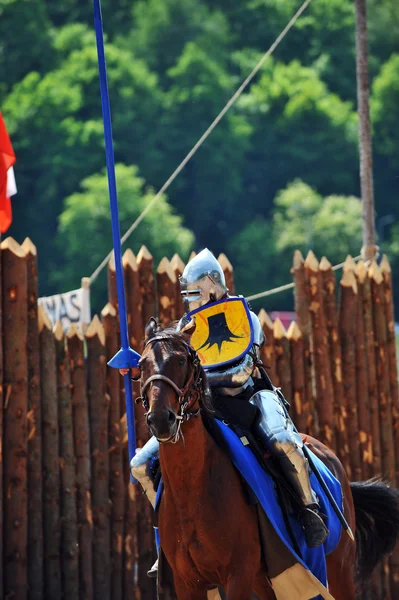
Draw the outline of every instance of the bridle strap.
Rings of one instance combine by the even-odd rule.
[[[200,409],[191,413],[186,412],[188,408],[192,408],[198,398],[198,387],[201,381],[201,373],[199,367],[200,362],[196,353],[190,345],[183,340],[179,340],[187,350],[192,361],[193,367],[189,379],[184,388],[180,388],[169,378],[159,373],[151,376],[147,379],[141,387],[141,398],[145,405],[146,400],[145,393],[150,383],[158,380],[163,381],[172,387],[179,399],[179,411],[181,413],[176,416],[179,421],[179,431],[182,420],[188,420],[190,417],[199,415]],[[160,341],[169,341],[170,337],[160,336],[149,339],[144,346],[144,350],[148,346]],[[193,403],[190,405],[190,400],[191,396],[196,396]],[[188,401],[185,399],[189,395]]]
[[[154,374],[147,379],[142,387],[141,392],[142,396],[144,394],[147,388],[152,381],[160,380],[165,382],[171,386],[177,394],[180,399],[186,394],[187,390],[187,385],[185,389],[181,389],[168,377],[161,374]]]

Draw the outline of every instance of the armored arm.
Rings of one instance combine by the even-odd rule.
[[[245,386],[249,379],[253,374],[255,368],[253,354],[259,359],[260,349],[263,345],[265,341],[265,337],[261,325],[257,316],[251,310],[250,312],[254,333],[254,340],[251,353],[247,353],[240,362],[236,363],[225,369],[207,369],[207,376],[210,387],[227,388],[237,388]]]

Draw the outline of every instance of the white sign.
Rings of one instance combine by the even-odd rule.
[[[85,327],[89,324],[91,319],[90,302],[90,289],[88,285],[84,285],[83,287],[66,293],[45,297],[39,298],[38,303],[43,306],[50,318],[54,327],[56,321],[60,320],[64,329],[67,330],[72,323]]]

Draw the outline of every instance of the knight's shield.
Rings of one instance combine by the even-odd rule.
[[[191,340],[191,345],[197,352],[203,367],[209,369],[222,366],[238,361],[251,347],[253,343],[253,328],[248,306],[244,298],[232,297],[207,305],[189,313],[189,317],[196,317],[196,328]]]

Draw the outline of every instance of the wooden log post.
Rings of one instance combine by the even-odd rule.
[[[326,257],[322,257],[319,267],[322,281],[324,311],[326,322],[332,382],[334,392],[334,420],[336,444],[336,451],[347,473],[350,473],[349,449],[346,424],[347,417],[346,412],[342,374],[342,366],[341,345],[338,328],[338,314],[336,294],[336,278],[331,264]]]
[[[37,253],[36,248],[29,238],[26,238],[22,245],[27,257],[28,339],[27,343],[28,357],[28,412],[27,416],[28,422],[28,543],[27,547],[29,600],[41,600],[43,596],[43,516],[42,493],[42,454],[41,421],[40,374],[40,357],[38,323],[38,294]]]
[[[139,271],[139,276],[142,300],[143,304],[142,316],[144,326],[151,317],[156,317],[156,305],[155,282],[153,272],[153,258],[147,248],[143,244],[137,256],[137,263]]]
[[[221,253],[218,258],[218,261],[222,268],[224,273],[227,288],[231,296],[235,296],[235,291],[234,272],[232,264],[224,253]]]
[[[371,290],[372,296],[376,367],[379,403],[381,446],[381,451],[383,475],[393,482],[395,481],[395,455],[393,429],[392,406],[390,384],[388,356],[387,347],[387,322],[385,312],[384,282],[381,270],[375,262],[372,262],[369,271],[369,275],[371,282]]]
[[[27,598],[28,575],[27,570],[28,511],[27,504],[27,453],[28,449],[27,430],[28,395],[28,364],[27,347],[28,337],[27,304],[28,284],[26,251],[13,238],[9,237],[1,243],[2,274],[3,338],[4,366],[4,429],[3,440],[4,462],[4,497],[4,529],[3,533],[4,553],[3,559],[4,597],[20,600]]]
[[[385,310],[387,329],[387,349],[389,372],[390,393],[392,405],[393,427],[395,455],[396,473],[396,483],[398,486],[399,480],[399,401],[398,374],[396,350],[395,321],[393,300],[392,293],[392,273],[390,264],[386,255],[383,256],[380,266],[384,283]]]
[[[116,273],[115,260],[113,254],[108,263],[107,274],[108,298],[108,302],[111,303],[118,311],[118,300],[116,280]]]
[[[91,444],[92,490],[93,538],[93,597],[109,600],[111,596],[110,518],[109,489],[108,421],[109,401],[106,392],[106,362],[104,329],[96,314],[92,320],[86,332],[89,406]]]
[[[343,265],[343,273],[346,273],[347,271],[351,271],[355,272],[356,268],[356,263],[353,258],[349,253],[346,257],[346,258]]]
[[[157,279],[158,301],[158,308],[160,326],[165,327],[175,320],[175,305],[176,287],[177,279],[169,260],[165,256],[161,261],[156,271]]]
[[[273,331],[274,327],[273,322],[270,317],[264,309],[261,309],[258,316],[265,338],[265,342],[261,349],[261,359],[268,374],[274,385],[279,386],[279,381],[277,380],[276,365],[276,359],[274,345],[274,333]]]
[[[125,496],[125,488],[123,470],[123,448],[121,435],[120,420],[121,409],[120,404],[120,389],[122,380],[117,369],[107,367],[107,394],[109,398],[109,416],[108,429],[109,451],[109,493],[111,505],[111,580],[112,600],[123,600],[123,550],[124,528]],[[109,302],[104,308],[101,314],[104,329],[107,360],[114,356],[119,349],[118,326],[116,310]],[[125,278],[129,278],[131,274],[126,268],[127,263],[129,271],[133,263],[129,260],[128,264],[124,253]],[[138,276],[138,270],[134,271]]]
[[[306,432],[308,426],[309,410],[306,406],[305,389],[305,361],[303,339],[302,333],[294,320],[290,325],[287,334],[290,346],[291,368],[292,396],[292,418],[299,432]]]
[[[362,463],[362,475],[363,479],[367,479],[373,475],[373,454],[370,405],[369,387],[368,373],[369,369],[368,360],[368,343],[363,312],[365,291],[365,281],[367,278],[367,271],[362,260],[359,268],[356,264],[355,271],[357,282],[359,303],[357,319],[356,336],[356,367],[357,389],[357,397],[359,428],[359,438]]]
[[[76,502],[76,486],[75,461],[71,389],[71,383],[69,362],[64,333],[61,321],[58,321],[54,329],[55,344],[56,350],[57,380],[58,413],[59,419],[59,454],[61,486],[61,562],[63,597],[67,600],[75,600],[79,595],[78,529]]]
[[[393,432],[395,456],[395,483],[397,488],[399,480],[399,419],[398,371],[397,366],[394,310],[392,294],[392,274],[390,264],[386,255],[384,255],[380,264],[381,271],[383,278],[386,322],[387,328],[387,350],[389,373],[389,378],[390,392],[392,407]],[[397,547],[390,558],[390,589],[392,598],[399,598],[399,548]]]
[[[382,470],[380,436],[379,403],[376,368],[375,349],[371,289],[371,284],[365,264],[361,259],[356,266],[356,275],[358,284],[359,298],[362,311],[365,339],[365,345],[367,361],[367,374],[369,405],[372,462],[370,474],[374,476],[380,476]]]
[[[372,457],[371,434],[370,411],[368,390],[366,345],[363,316],[361,309],[361,301],[359,297],[359,305],[357,314],[355,344],[356,352],[356,390],[358,415],[359,437],[359,444],[361,456],[362,478],[367,480],[371,474]]]
[[[131,347],[140,353],[142,352],[144,339],[143,306],[143,300],[138,267],[136,259],[132,252],[129,248],[123,255],[123,262],[125,278],[129,336]],[[142,404],[135,405],[135,421],[137,442],[140,446],[140,440],[147,440],[148,436],[148,428],[145,421],[144,414],[145,410]],[[125,413],[125,393],[123,379],[120,380],[121,396],[120,407],[121,415]],[[138,397],[140,387],[139,383],[133,383],[134,397]],[[107,350],[107,355],[108,361],[111,357]]]
[[[175,253],[171,260],[171,265],[176,277],[176,284],[175,307],[175,318],[180,319],[183,315],[185,311],[184,309],[180,286],[180,278],[184,270],[185,265],[179,255]]]
[[[140,284],[139,272],[136,258],[131,249],[127,249],[123,256],[123,264],[125,281],[126,299],[127,315],[129,336],[130,346],[141,354],[144,334],[142,313],[143,307],[143,301],[141,293]],[[107,314],[112,316],[108,309]],[[115,352],[120,349],[118,347]],[[110,359],[112,357],[107,354]]]
[[[280,319],[278,317],[274,322],[274,336],[276,359],[276,370],[279,381],[279,384],[287,401],[291,404],[292,400],[292,387],[291,378],[290,355],[290,347],[286,331]]]
[[[137,485],[130,484],[129,477],[130,468],[129,466],[127,456],[125,456],[125,504],[124,537],[124,600],[136,600],[142,598],[152,598],[151,593],[148,593],[150,586],[148,582],[144,582],[145,586],[142,590],[138,585],[140,574],[140,567],[137,534],[137,529],[138,525],[137,520],[140,516],[138,513],[136,504]]]
[[[135,599],[138,588],[143,598],[151,594],[152,582],[147,578],[146,573],[151,566],[153,541],[152,526],[152,509],[147,500],[142,494],[139,486],[130,484],[127,476],[125,483],[124,555],[124,594],[125,600]],[[142,246],[138,254],[136,263],[138,268],[140,297],[139,296],[142,307],[142,318],[141,323],[137,322],[136,327],[137,337],[140,330],[140,339],[144,339],[144,327],[149,318],[155,315],[155,283],[153,273],[153,259],[146,247]],[[140,448],[148,440],[148,430],[144,417],[144,407],[140,404],[135,406],[135,416],[137,444]],[[124,472],[126,476],[130,473],[130,466],[126,452],[124,462]],[[134,385],[135,396],[138,396],[138,386]]]
[[[77,328],[71,326],[67,333],[67,341],[71,382],[74,444],[76,460],[76,496],[78,527],[79,553],[79,600],[93,600],[93,565],[92,554],[93,528],[91,504],[91,472],[89,411],[86,384],[86,375],[84,351],[84,341],[83,336]]]
[[[349,270],[344,273],[340,283],[341,293],[341,301],[339,319],[339,330],[341,342],[345,406],[347,417],[348,443],[349,447],[351,471],[349,475],[353,480],[360,480],[362,471],[361,466],[361,460],[358,431],[359,431],[358,420],[356,386],[356,354],[355,341],[357,317],[358,305],[358,295],[356,279],[352,270]]]
[[[317,437],[318,433],[318,419],[315,407],[315,398],[314,371],[312,358],[311,339],[311,320],[309,308],[309,300],[307,292],[307,285],[306,274],[303,257],[300,251],[296,250],[294,254],[293,265],[291,271],[294,282],[294,292],[296,319],[303,336],[303,340],[305,357],[305,396],[309,407],[310,413],[307,432]]]
[[[44,598],[60,598],[62,594],[61,567],[60,562],[60,484],[59,449],[58,407],[57,399],[57,375],[56,366],[55,343],[51,322],[43,307],[39,306],[38,322],[39,326],[41,395],[42,401],[42,453],[43,475],[43,522],[44,544]]]
[[[334,391],[332,382],[328,341],[328,334],[324,310],[324,301],[321,275],[318,261],[312,251],[309,252],[305,261],[306,278],[308,282],[309,307],[312,325],[312,335],[315,377],[316,385],[316,407],[319,419],[319,439],[330,448],[335,450],[334,411]]]

